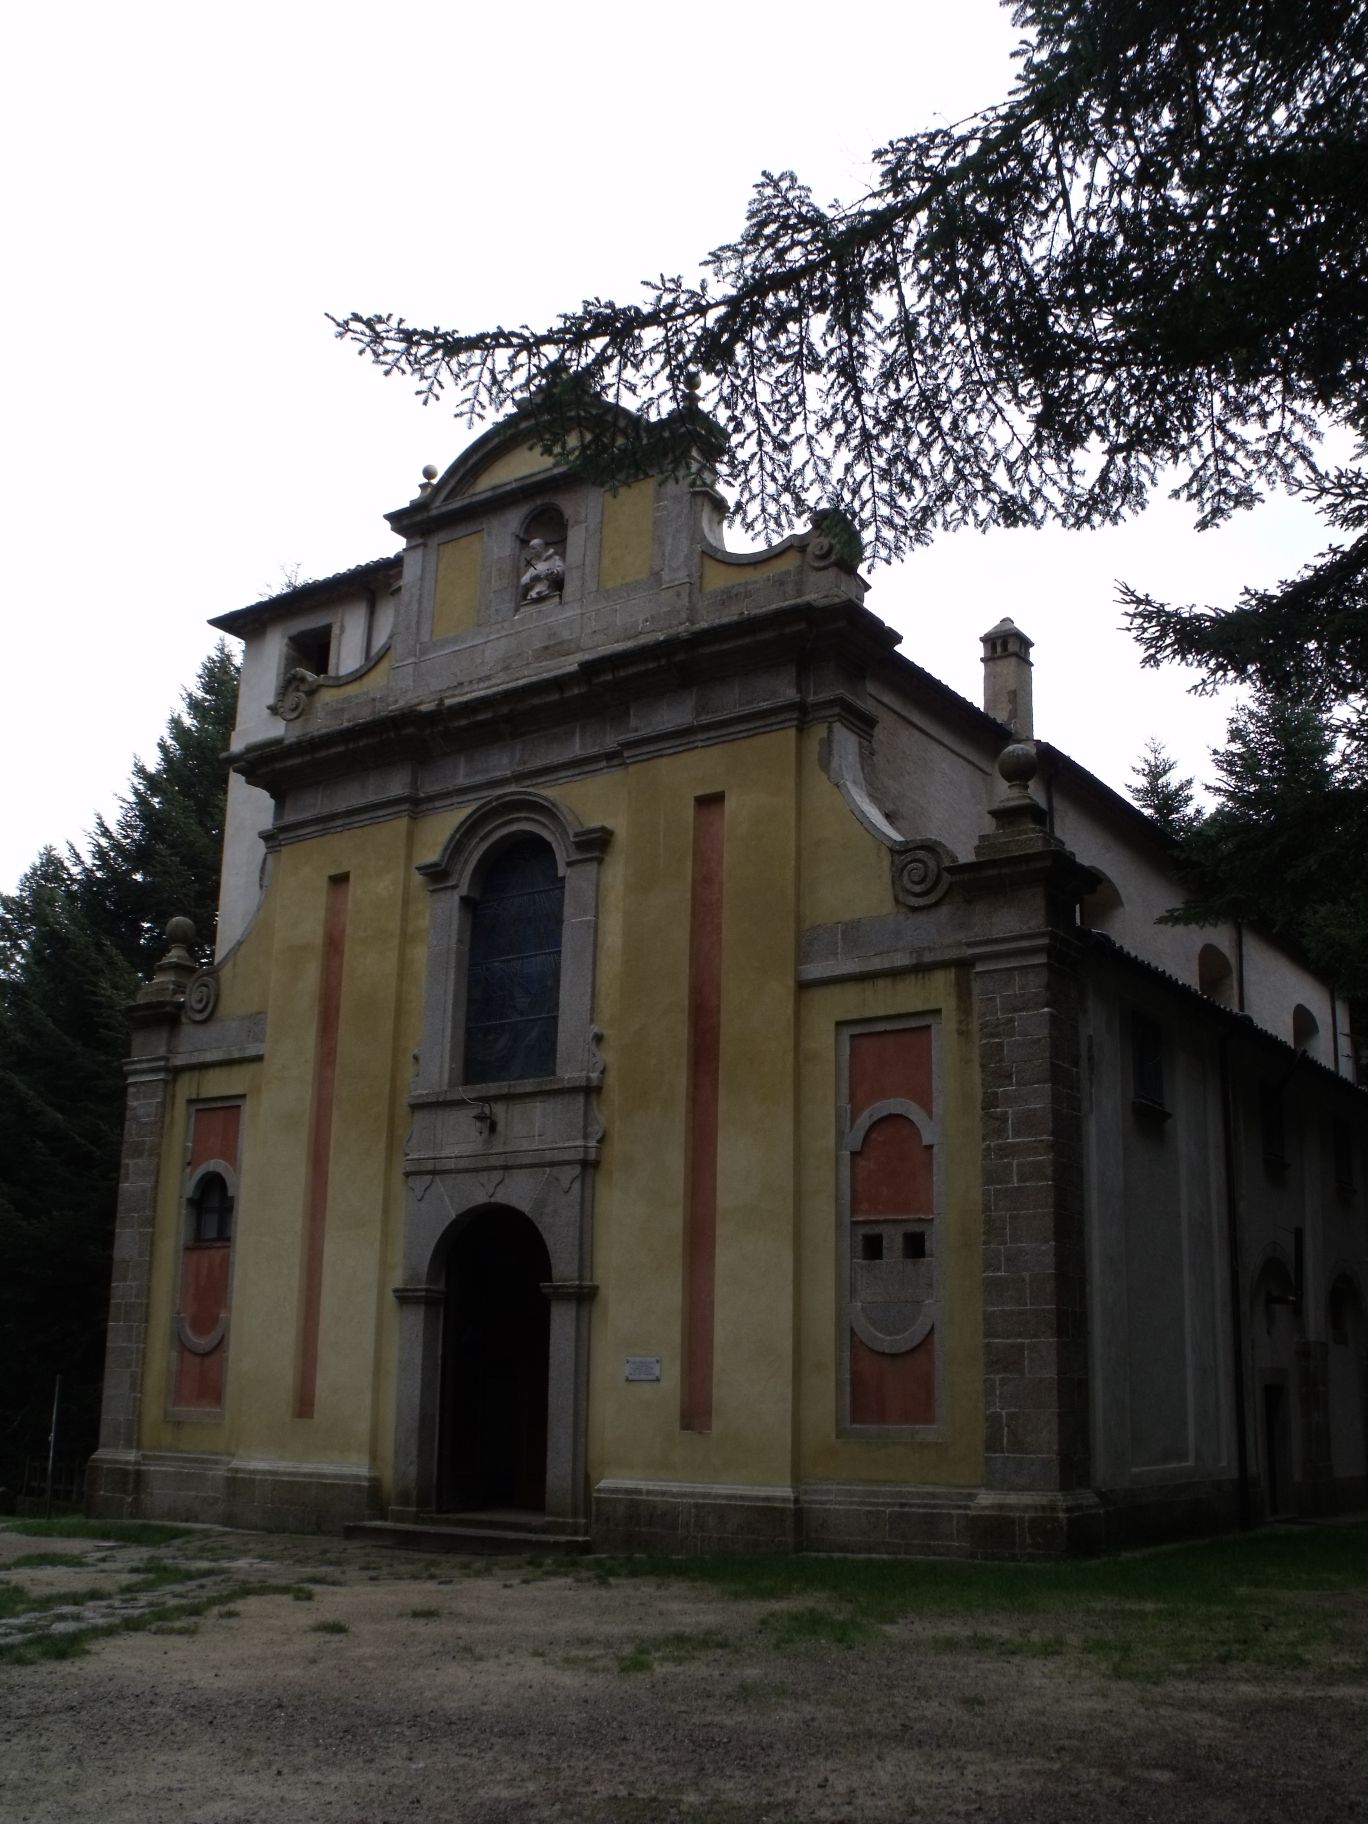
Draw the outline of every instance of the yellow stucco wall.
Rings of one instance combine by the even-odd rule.
[[[701,560],[701,581],[703,590],[708,591],[735,586],[759,577],[795,568],[801,561],[801,552],[795,547],[772,557],[758,557],[753,561],[748,559],[735,563],[727,563],[704,553]]]
[[[477,624],[484,536],[481,530],[448,540],[437,548],[431,637],[436,640],[472,629]]]
[[[388,681],[390,673],[391,650],[388,641],[374,656],[364,670],[340,682],[324,682],[319,685],[318,698],[320,703],[336,701],[379,688]]]
[[[656,487],[654,479],[647,478],[603,495],[598,580],[599,588],[604,589],[647,577],[651,573],[654,510]]]
[[[397,1255],[396,1221],[402,1193],[399,1171],[418,988],[409,979],[425,935],[426,894],[415,894],[408,822],[397,820],[286,847],[275,858],[262,912],[223,971],[220,1010],[238,1011],[248,984],[262,992],[251,1011],[270,1008],[264,1062],[204,1068],[178,1076],[168,1124],[160,1184],[151,1335],[166,1339],[149,1347],[143,1442],[147,1448],[222,1449],[239,1456],[295,1462],[367,1462],[375,1445],[388,1442],[392,1338],[382,1335],[391,1303],[387,1270]],[[246,1095],[233,1266],[233,1320],[224,1418],[218,1422],[165,1419],[170,1328],[178,1278],[182,1155],[190,1100]],[[343,872],[350,878],[323,1274],[316,1415],[306,1421],[293,1414],[302,1273],[307,1146],[317,1024],[323,903],[328,878]],[[402,945],[393,941],[412,921],[419,926]]]
[[[601,869],[596,1022],[603,1030],[605,1147],[595,1184],[589,1467],[591,1482],[607,1476],[770,1486],[808,1479],[973,1483],[982,1462],[977,1097],[967,978],[951,970],[797,989],[795,967],[801,926],[891,910],[886,851],[863,830],[820,769],[821,731],[777,731],[558,784],[553,793],[583,820],[614,831]],[[402,1154],[425,971],[429,895],[413,869],[439,852],[463,810],[355,828],[287,847],[275,856],[260,914],[221,972],[223,1013],[270,1012],[265,1062],[202,1069],[178,1079],[162,1174],[143,1441],[148,1448],[222,1449],[248,1459],[375,1464],[388,1491],[404,1202]],[[836,1027],[842,1021],[939,1012],[947,1202],[942,1240],[947,1316],[939,1345],[944,1437],[908,1445],[836,1437]],[[708,1435],[680,1430],[690,879],[695,799],[726,796],[714,1422]],[[189,1099],[246,1095],[226,1417],[220,1424],[166,1420],[166,1373],[179,1263],[180,1163]],[[293,1417],[308,1133],[327,879],[345,871],[351,882],[341,1009],[315,1418]],[[660,1355],[660,1383],[625,1383],[626,1355]]]
[[[464,485],[459,492],[464,496],[555,466],[555,459],[532,445],[506,451],[495,458]]]

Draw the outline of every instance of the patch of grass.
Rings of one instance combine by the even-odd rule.
[[[132,1568],[133,1575],[119,1586],[118,1593],[122,1595],[142,1594],[162,1588],[199,1580],[205,1575],[200,1567],[176,1565],[160,1559],[150,1559]]]
[[[0,1582],[0,1619],[4,1619],[69,1606],[73,1606],[101,1599],[109,1593],[105,1590],[90,1587],[36,1596],[17,1583]]]
[[[311,1625],[310,1631],[323,1634],[336,1635],[345,1635],[351,1631],[348,1623],[339,1619],[327,1619],[315,1623]]]
[[[730,1636],[714,1631],[675,1631],[641,1640],[616,1660],[618,1672],[628,1675],[654,1671],[658,1662],[680,1663],[699,1656],[732,1650],[736,1643]]]
[[[759,1626],[771,1645],[783,1649],[822,1646],[837,1646],[847,1649],[864,1644],[873,1634],[872,1623],[857,1615],[813,1606],[796,1609],[780,1609],[772,1611],[761,1618]]]
[[[215,1611],[215,1618],[222,1620],[235,1620],[241,1618],[241,1611],[234,1607],[225,1607]]]
[[[85,1567],[88,1562],[88,1554],[77,1552],[36,1551],[19,1555],[9,1561],[9,1568],[17,1570],[27,1568],[56,1568]]]
[[[33,1664],[40,1661],[73,1657],[85,1651],[87,1642],[120,1632],[140,1632],[158,1630],[169,1624],[196,1619],[225,1602],[230,1604],[256,1596],[281,1596],[293,1594],[292,1586],[262,1582],[243,1582],[209,1596],[155,1605],[141,1612],[127,1614],[56,1633],[36,1633],[19,1640],[0,1643],[0,1666]],[[99,1599],[105,1592],[88,1591],[60,1599],[29,1602],[28,1610],[13,1611],[21,1613],[58,1606],[58,1602]]]
[[[409,1618],[418,1619],[435,1619],[440,1616],[441,1610],[435,1607],[414,1607],[405,1612]]]
[[[313,1590],[303,1585],[291,1586],[290,1594],[295,1601],[304,1602],[310,1602],[314,1600]]]
[[[593,1561],[581,1573],[600,1583],[627,1576],[691,1581],[740,1600],[804,1601],[810,1606],[777,1611],[761,1624],[775,1644],[799,1645],[803,1640],[852,1645],[873,1625],[960,1622],[963,1628],[923,1636],[932,1649],[1075,1660],[1136,1680],[1283,1669],[1344,1673],[1360,1656],[1347,1640],[1341,1618],[1326,1598],[1368,1592],[1368,1525],[1270,1528],[1257,1533],[1124,1557],[1028,1564],[795,1557],[628,1558]]]
[[[68,1632],[59,1634],[40,1634],[26,1640],[0,1645],[0,1666],[8,1665],[19,1666],[67,1660],[85,1655],[88,1651],[88,1635],[84,1633]]]
[[[2,1530],[26,1537],[71,1538],[101,1540],[130,1545],[159,1546],[190,1536],[190,1529],[161,1523],[91,1519],[80,1515],[60,1518],[6,1521]]]
[[[199,1623],[197,1619],[188,1619],[183,1621],[160,1623],[147,1630],[151,1634],[162,1636],[192,1636],[198,1633]]]

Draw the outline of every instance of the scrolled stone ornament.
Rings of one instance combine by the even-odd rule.
[[[811,539],[807,547],[808,563],[815,569],[824,569],[832,566],[838,561],[836,546],[832,540],[824,536],[818,536]]]
[[[186,988],[183,1012],[186,1018],[195,1023],[207,1022],[214,1014],[219,996],[219,986],[217,974],[211,970],[201,970],[192,977]]]
[[[951,885],[947,867],[956,860],[954,852],[934,838],[914,838],[899,844],[892,852],[891,861],[893,894],[898,903],[913,909],[920,909],[939,902]]]
[[[291,721],[298,719],[306,710],[310,696],[318,689],[319,679],[317,675],[303,668],[296,668],[287,675],[283,682],[279,698],[274,704],[269,706],[282,720]]]

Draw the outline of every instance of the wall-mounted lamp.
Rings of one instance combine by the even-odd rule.
[[[497,1120],[491,1105],[487,1100],[483,1100],[475,1105],[473,1119],[480,1134],[483,1139],[497,1130]]]

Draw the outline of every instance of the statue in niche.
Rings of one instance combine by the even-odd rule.
[[[533,604],[559,597],[562,591],[565,577],[565,564],[559,553],[542,538],[534,537],[528,543],[526,554],[526,566],[520,579],[519,605]]]

